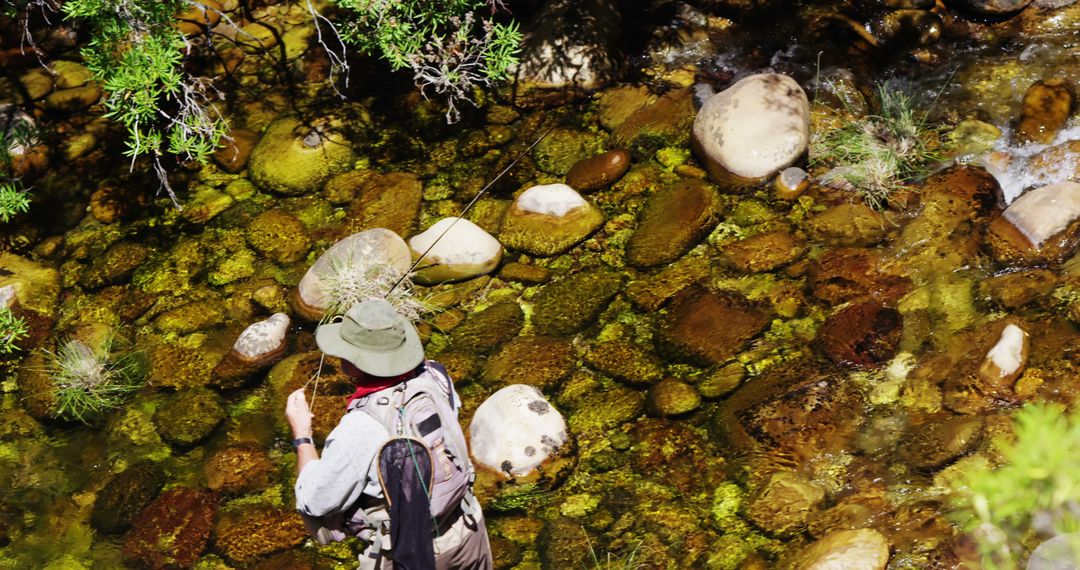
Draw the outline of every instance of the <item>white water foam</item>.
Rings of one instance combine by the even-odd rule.
[[[1004,193],[1006,204],[1009,204],[1027,189],[1040,187],[1072,179],[1080,162],[1080,154],[1069,152],[1064,153],[1064,159],[1046,168],[1034,169],[1030,167],[1031,158],[1050,147],[1071,141],[1080,140],[1080,120],[1071,120],[1067,127],[1061,131],[1050,145],[1040,144],[1013,145],[1009,142],[1011,138],[1011,128],[1002,128],[1002,136],[998,139],[993,151],[978,158],[976,162],[982,165],[996,178]]]

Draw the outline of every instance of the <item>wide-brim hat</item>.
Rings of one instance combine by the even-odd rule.
[[[319,347],[325,354],[345,359],[367,374],[383,377],[397,376],[416,368],[424,359],[423,345],[414,326],[396,311],[390,303],[381,299],[373,299],[356,304],[347,311],[340,322],[328,323],[319,326],[316,331],[316,340]]]

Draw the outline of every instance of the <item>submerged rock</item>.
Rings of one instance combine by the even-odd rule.
[[[697,409],[701,404],[702,399],[697,390],[692,385],[677,379],[667,378],[651,386],[647,392],[646,401],[646,410],[654,415],[665,417],[679,416]]]
[[[782,471],[772,475],[770,479],[750,499],[746,508],[746,515],[749,520],[774,536],[785,537],[791,536],[805,529],[807,521],[825,497],[825,490],[793,472]]]
[[[423,198],[423,185],[416,175],[406,172],[391,172],[384,174],[371,176],[366,179],[358,197],[349,208],[347,225],[351,231],[359,231],[374,227],[382,227],[403,236],[413,233],[416,219]]]
[[[662,317],[659,330],[660,347],[666,356],[679,360],[685,360],[697,365],[706,366],[722,363],[740,352],[748,341],[764,329],[770,321],[769,314],[734,293],[715,294],[696,285],[685,288],[669,303],[667,315]]]
[[[566,176],[566,184],[579,192],[586,192],[607,186],[619,180],[630,167],[631,161],[630,153],[621,149],[615,149],[579,161],[572,166]]]
[[[835,205],[810,218],[807,223],[811,236],[831,246],[864,246],[873,245],[881,241],[886,237],[888,229],[893,225],[883,214],[874,210],[860,201]]]
[[[385,228],[373,228],[346,237],[331,246],[309,268],[290,297],[291,306],[303,318],[318,320],[322,318],[326,309],[341,292],[342,286],[351,283],[362,285],[364,281],[376,280],[388,287],[407,272],[411,264],[411,255],[408,246],[400,236]]]
[[[601,139],[594,134],[580,130],[565,128],[559,128],[552,131],[535,145],[531,154],[536,163],[536,166],[545,172],[556,175],[566,175],[574,165],[578,163],[583,156],[589,156],[601,150]]]
[[[1074,86],[1066,79],[1048,79],[1035,82],[1025,93],[1020,117],[1013,135],[1013,143],[1020,145],[1031,143],[1046,144],[1052,143],[1058,134],[1065,126],[1071,114],[1076,95]]]
[[[544,390],[555,387],[561,380],[570,374],[574,367],[574,352],[568,341],[547,337],[530,336],[516,338],[505,344],[497,354],[488,360],[483,372],[483,382],[490,386],[503,386],[513,384],[526,384]]]
[[[534,299],[532,322],[537,331],[544,335],[569,336],[592,324],[611,300],[622,289],[623,279],[621,274],[610,269],[603,268],[581,272],[544,286]]]
[[[770,271],[792,262],[799,258],[807,248],[805,242],[786,230],[778,230],[758,234],[724,246],[722,251],[726,259],[737,269],[745,273],[754,273]]]
[[[167,399],[154,413],[153,421],[161,438],[173,445],[183,448],[192,446],[210,436],[225,418],[225,411],[221,397],[214,391],[203,387],[178,392]]]
[[[7,252],[0,252],[0,287],[11,285],[21,307],[46,315],[52,315],[56,306],[61,288],[61,277],[59,272],[50,265],[33,261]]]
[[[133,522],[132,529],[125,537],[122,549],[125,557],[143,567],[158,570],[169,568],[187,568],[193,566],[204,550],[209,540],[217,507],[217,498],[213,492],[186,488],[176,488],[165,492],[159,496],[139,514]]]
[[[288,316],[283,313],[277,313],[266,319],[249,325],[240,335],[234,343],[231,350],[218,362],[213,371],[217,384],[224,388],[233,388],[245,377],[278,361],[284,356],[287,344],[286,337],[290,323]]]
[[[269,554],[301,545],[309,536],[302,519],[291,509],[285,509],[264,505],[251,506],[236,512],[229,512],[222,515],[213,530],[214,544],[227,559],[239,565],[243,565]]]
[[[612,144],[628,149],[637,159],[646,159],[652,157],[657,150],[668,147],[684,147],[690,138],[689,130],[694,121],[695,112],[690,88],[684,88],[671,91],[637,109],[631,114],[615,129],[611,136]]]
[[[798,559],[794,567],[798,570],[885,570],[889,560],[889,543],[885,536],[873,529],[862,528],[855,530],[840,530],[832,532],[811,545],[798,555]]]
[[[303,223],[294,215],[287,211],[279,209],[273,209],[264,212],[255,217],[248,226],[245,236],[249,244],[264,257],[276,263],[290,263],[302,259],[307,253],[311,245]]]
[[[633,343],[625,341],[609,341],[596,344],[588,349],[584,358],[586,363],[598,371],[616,378],[631,386],[647,386],[661,379],[663,371],[660,361],[650,352]]]
[[[693,146],[712,177],[719,181],[753,182],[762,180],[791,165],[803,155],[809,142],[809,124],[810,108],[806,94],[794,79],[781,74],[758,74],[743,78],[727,89],[710,97],[699,111],[693,125]]]
[[[627,262],[634,267],[645,268],[668,264],[679,258],[706,236],[719,220],[720,210],[720,198],[714,187],[700,180],[687,180],[675,185],[663,187],[650,196],[639,216],[638,225],[627,244],[626,251]]]
[[[133,465],[111,479],[96,496],[90,521],[95,529],[108,534],[119,533],[127,530],[135,516],[160,492],[166,481],[165,472],[159,464],[149,461],[143,461]]]
[[[314,192],[325,179],[335,173],[345,170],[352,164],[354,157],[350,144],[338,130],[341,125],[340,121],[323,119],[306,125],[294,117],[283,116],[271,123],[251,153],[249,164],[250,177],[258,186],[274,192],[289,195],[299,195]]]
[[[468,317],[465,322],[453,330],[450,336],[450,344],[453,349],[484,354],[496,350],[504,343],[518,335],[525,323],[525,316],[519,304],[515,302],[500,302]]]
[[[80,276],[80,284],[85,288],[94,289],[124,281],[132,275],[137,268],[145,262],[149,254],[149,249],[140,244],[129,242],[117,242],[111,246],[99,257],[95,258],[94,263]]]
[[[203,470],[208,487],[215,491],[240,494],[260,490],[269,485],[274,466],[267,454],[260,450],[248,447],[229,447],[212,454],[204,465]]]
[[[928,470],[938,469],[952,463],[973,450],[978,443],[983,431],[983,419],[977,416],[957,416],[946,414],[927,417],[923,423],[909,430],[901,443],[900,452],[902,458],[909,465],[917,469]]]
[[[413,258],[418,258],[426,252],[413,278],[419,283],[431,284],[468,279],[489,273],[495,269],[502,257],[502,245],[493,237],[475,224],[463,218],[449,217],[438,221],[424,232],[410,238],[408,242]]]
[[[604,216],[602,212],[583,198],[567,184],[550,184],[531,187],[517,197],[507,213],[498,236],[507,247],[542,257],[557,255],[565,252],[582,241],[603,224]]]
[[[213,156],[216,163],[227,173],[236,174],[240,172],[245,168],[253,150],[259,139],[258,133],[247,129],[232,129],[227,137],[222,140],[222,147],[216,151]]]
[[[852,304],[830,315],[820,327],[817,339],[826,355],[835,363],[842,366],[854,366],[871,367],[883,364],[892,358],[899,343],[902,330],[902,315],[895,309],[886,307],[875,301],[867,301]]]

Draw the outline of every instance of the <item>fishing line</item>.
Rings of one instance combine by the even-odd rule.
[[[450,231],[457,222],[461,220],[482,196],[504,175],[540,142],[550,134],[556,127],[552,125],[542,135],[516,156],[512,162],[501,171],[474,196],[461,212],[444,231],[439,234],[436,238],[414,262],[410,267],[394,284],[384,296],[386,298],[410,275],[414,272],[420,263],[443,237]]]

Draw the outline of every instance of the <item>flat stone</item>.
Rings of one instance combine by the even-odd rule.
[[[638,225],[627,244],[626,252],[627,262],[634,267],[645,268],[668,264],[679,258],[706,236],[719,220],[720,210],[720,199],[715,188],[702,180],[685,180],[675,185],[663,187],[650,196],[639,216]]]
[[[722,363],[740,352],[747,342],[767,326],[770,319],[768,313],[755,307],[734,293],[715,294],[695,285],[685,288],[669,303],[667,315],[661,317],[659,333],[661,347],[666,356],[704,366]]]

